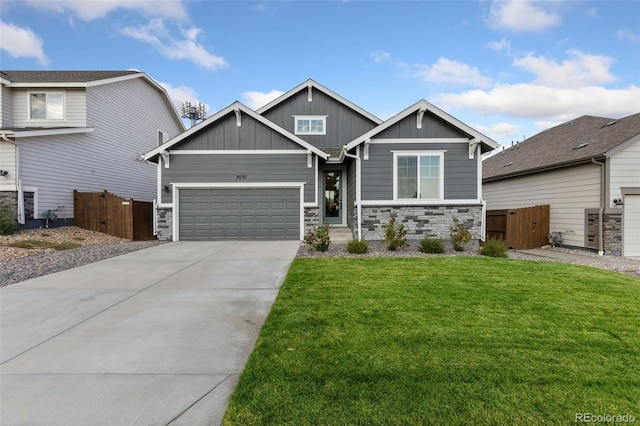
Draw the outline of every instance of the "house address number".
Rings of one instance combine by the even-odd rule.
[[[236,177],[237,180],[245,180],[247,179],[247,175],[245,174],[237,174]]]

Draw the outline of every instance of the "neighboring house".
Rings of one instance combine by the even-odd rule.
[[[546,130],[483,161],[483,187],[488,209],[507,209],[546,204],[550,205],[550,232],[561,233],[564,245],[598,250],[606,253],[629,256],[640,256],[640,113],[619,119],[584,116]]]
[[[456,220],[467,223],[475,239],[481,238],[483,230],[483,207],[481,181],[481,154],[495,148],[495,142],[425,101],[421,100],[390,119],[383,121],[314,81],[308,80],[256,111],[236,102],[147,154],[144,158],[158,163],[158,237],[167,240],[250,239],[302,239],[309,230],[324,223],[350,229],[354,238],[381,239],[390,217],[397,217],[408,229],[410,239],[429,235],[448,239],[450,225]]]
[[[106,190],[127,198],[150,202],[156,195],[156,168],[141,159],[142,154],[184,131],[184,126],[165,90],[146,74],[136,71],[0,71],[1,90],[0,95],[0,201],[13,207],[18,221],[28,227],[41,226],[46,214],[57,216],[53,224],[72,224],[73,212],[73,190],[92,192]]]

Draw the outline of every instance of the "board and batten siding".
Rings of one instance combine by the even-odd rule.
[[[0,140],[0,169],[8,172],[7,176],[0,175],[0,191],[17,191],[16,172],[16,150],[13,144]]]
[[[84,88],[23,88],[13,88],[12,100],[13,110],[13,127],[88,127],[86,93]],[[29,110],[29,93],[45,93],[48,92],[64,92],[64,120],[31,120]]]
[[[272,182],[304,182],[304,202],[316,203],[315,182],[316,167],[307,168],[307,154],[181,154],[171,153],[170,158],[170,168],[165,168],[162,164],[161,179],[161,195],[163,204],[172,204],[172,192],[163,191],[166,184],[171,188],[171,184],[186,183],[241,183],[249,186],[253,182],[259,183]]]
[[[470,136],[443,120],[430,113],[425,113],[423,117],[421,129],[417,128],[416,114],[411,114],[389,128],[384,130],[374,137],[377,139],[410,138],[468,138]]]
[[[6,128],[14,126],[13,125],[12,94],[12,92],[10,88],[3,84],[2,83],[0,93],[0,128]]]
[[[265,125],[245,114],[241,114],[241,126],[237,126],[235,113],[232,112],[226,116],[211,124],[204,130],[192,136],[178,146],[174,150],[268,150],[294,149],[304,150],[303,147]]]
[[[635,137],[632,141],[621,149],[613,154],[608,160],[609,172],[609,207],[615,206],[613,200],[622,196],[620,187],[640,187],[640,135]]]
[[[369,159],[361,161],[362,169],[362,200],[393,200],[393,152],[404,151],[445,151],[444,156],[444,200],[469,199],[477,199],[477,159],[469,159],[468,149],[468,143],[372,143],[369,147]]]
[[[308,90],[301,91],[282,103],[263,113],[263,116],[292,133],[295,134],[294,123],[294,116],[317,115],[326,116],[326,135],[297,135],[302,139],[317,147],[341,147],[361,135],[374,128],[376,124],[333,98],[314,88],[312,95],[312,102],[308,102]]]
[[[550,232],[562,232],[564,244],[579,247],[585,247],[585,209],[599,209],[600,197],[600,167],[592,163],[493,182],[483,183],[483,196],[487,203],[487,210],[508,209],[525,207],[550,204]]]
[[[137,78],[89,88],[87,94],[87,124],[96,130],[90,133],[39,137],[19,139],[22,185],[38,188],[38,204],[40,212],[34,212],[39,219],[45,210],[56,210],[59,218],[73,218],[73,191],[90,192],[107,190],[125,198],[132,198],[142,201],[152,201],[157,195],[157,165],[137,160],[140,155],[156,147],[158,129],[165,131],[172,137],[183,131],[180,123],[169,108],[164,96],[141,78]],[[144,114],[135,114],[131,112],[144,112]]]

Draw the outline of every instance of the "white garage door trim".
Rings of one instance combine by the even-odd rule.
[[[623,256],[638,258],[640,258],[640,193],[636,194],[632,193],[626,193],[624,197],[623,224]]]
[[[173,241],[180,241],[179,230],[179,199],[179,193],[180,189],[210,189],[233,188],[298,188],[300,192],[300,216],[299,239],[302,240],[304,235],[304,182],[256,182],[246,183],[242,182],[240,183],[179,183],[173,184],[173,217],[172,221],[173,233]]]

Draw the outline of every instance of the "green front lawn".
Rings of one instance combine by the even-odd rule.
[[[292,425],[521,424],[574,424],[576,412],[597,415],[634,415],[640,422],[640,280],[592,268],[556,263],[484,258],[445,257],[441,258],[329,259],[295,259],[231,400],[224,425]]]

